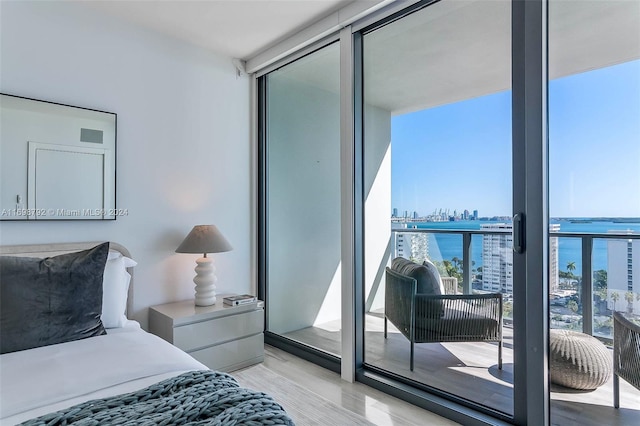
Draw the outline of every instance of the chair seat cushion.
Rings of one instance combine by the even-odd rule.
[[[430,318],[421,316],[419,311],[416,316],[416,342],[420,343],[433,342],[462,341],[481,341],[485,340],[494,341],[498,341],[500,334],[499,321],[460,310],[454,309],[446,309],[442,317],[438,318]]]

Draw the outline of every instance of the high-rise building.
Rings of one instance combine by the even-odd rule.
[[[492,231],[503,231],[498,234],[483,235],[482,268],[482,290],[493,292],[513,293],[513,249],[512,224],[498,223],[500,224],[481,224],[481,230]],[[558,290],[558,237],[550,237],[549,248],[549,288],[551,292]],[[558,232],[561,226],[553,223],[550,227],[550,232]]]
[[[552,233],[560,231],[560,224],[550,224],[549,229],[550,236],[549,241],[549,292],[557,292],[559,289],[559,269],[558,246],[558,237],[551,236]]]
[[[482,259],[482,289],[486,291],[493,292],[512,293],[513,289],[513,256],[512,251],[513,241],[511,224],[500,223],[498,224],[482,224],[480,229],[483,231],[503,231],[503,233],[495,234],[483,234]]]
[[[410,238],[410,234],[400,233],[399,232],[394,234],[395,236],[396,256],[406,258],[410,257],[406,254],[410,253],[410,245],[407,241],[408,238]],[[396,225],[405,225],[402,227],[406,228],[406,224],[397,224],[393,223],[392,227],[396,227]]]
[[[465,220],[469,220],[470,216],[470,214],[468,210],[466,208],[463,213],[463,219]]]
[[[474,210],[473,213],[473,218],[474,220],[478,220],[479,216],[478,215],[478,210]]]
[[[401,232],[395,232],[395,242],[396,256],[412,260],[416,262],[421,263],[428,258],[428,233],[423,233],[409,232],[405,233]],[[407,229],[407,223],[392,223],[392,229],[394,230]]]
[[[607,239],[607,290],[610,308],[614,310],[640,312],[640,302],[636,298],[640,291],[640,240],[634,239]],[[630,303],[625,300],[625,294],[632,291],[634,297]],[[610,297],[613,292],[618,293],[619,300],[614,304]],[[608,231],[611,233],[620,233],[620,231]],[[632,230],[627,233],[633,234]]]
[[[398,210],[397,208],[393,208],[392,217],[398,217]]]
[[[418,215],[417,211],[414,211],[413,213],[413,217],[414,221],[416,219],[418,219]]]

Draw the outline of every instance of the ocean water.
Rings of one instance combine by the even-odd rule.
[[[560,224],[560,232],[569,232],[605,234],[611,231],[622,232],[630,230],[640,233],[640,223],[632,222],[621,222],[596,220],[588,221],[581,219],[576,221],[564,220],[552,220],[551,224]],[[429,234],[428,239],[430,257],[435,260],[450,260],[455,257],[462,259],[462,235],[448,234]],[[580,238],[559,237],[558,243],[559,251],[558,256],[559,270],[566,271],[566,267],[569,262],[575,262],[576,269],[573,274],[580,275],[582,262],[582,243]],[[421,229],[479,230],[481,224],[504,223],[500,221],[459,221],[455,222],[418,222],[410,223],[409,226],[416,226]],[[594,239],[592,263],[594,270],[607,269],[607,239]],[[472,259],[475,263],[474,267],[482,266],[482,235],[472,235]]]

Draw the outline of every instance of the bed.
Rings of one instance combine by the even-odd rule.
[[[253,424],[294,424],[286,413],[269,395],[240,387],[233,377],[225,373],[212,371],[184,352],[163,340],[141,329],[138,323],[127,319],[125,312],[130,311],[134,262],[126,248],[114,243],[81,243],[38,246],[5,246],[0,248],[1,307],[0,312],[0,425],[21,424],[112,424],[118,422],[133,424]],[[102,294],[71,294],[55,286],[101,288]],[[51,293],[44,313],[37,314],[39,307],[31,305],[33,299],[41,297],[43,293]],[[35,267],[38,278],[31,279],[32,273],[23,273]],[[51,311],[63,311],[63,319],[59,320]],[[64,284],[56,283],[57,278],[50,278],[62,275]],[[97,298],[102,301],[96,313]],[[101,327],[95,327],[96,318],[100,321]],[[20,309],[22,304],[27,304],[29,309]],[[48,286],[56,290],[45,291]]]

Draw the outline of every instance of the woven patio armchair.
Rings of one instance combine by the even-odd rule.
[[[614,324],[613,367],[613,377],[614,407],[619,409],[619,378],[622,378],[637,389],[640,389],[640,325],[633,323],[620,312],[615,311],[613,314]]]
[[[395,271],[387,266],[386,273],[384,337],[387,338],[387,320],[391,322],[410,342],[410,371],[414,370],[414,343],[459,342],[498,342],[498,368],[502,369],[502,293],[476,294],[418,294],[418,281],[414,278]],[[457,293],[457,279],[448,279]]]

